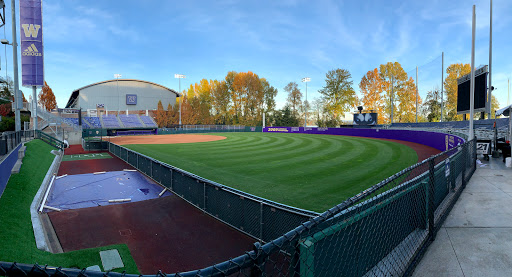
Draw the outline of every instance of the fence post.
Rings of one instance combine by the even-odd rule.
[[[169,169],[171,173],[171,177],[170,188],[173,192],[173,176],[174,172],[171,167],[170,169],[169,167]]]
[[[256,254],[254,261],[254,264],[251,269],[251,273],[250,276],[253,277],[264,276],[264,270],[266,257],[265,253],[262,248],[260,243],[259,242],[255,242],[253,246],[253,249]]]
[[[462,180],[461,189],[465,189],[466,185],[466,174],[467,162],[468,158],[467,156],[468,150],[467,152],[468,146],[470,144],[466,144],[463,146],[462,153],[463,162],[462,171]]]
[[[203,212],[206,212],[206,196],[207,198],[206,193],[206,182],[204,182],[203,185],[204,185],[203,190]]]
[[[262,240],[263,240],[263,223],[264,225],[263,220],[263,202],[260,202],[260,232],[259,239]]]
[[[428,232],[431,242],[435,239],[434,229],[435,231],[434,221],[434,217],[435,207],[434,209],[435,201],[435,173],[434,169],[435,165],[435,157],[431,157],[428,162],[429,166],[429,175],[428,192],[427,205],[428,227]]]

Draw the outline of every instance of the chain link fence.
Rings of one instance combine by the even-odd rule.
[[[155,276],[402,276],[410,274],[439,229],[470,178],[476,169],[476,140],[472,140],[405,169],[319,215],[291,208],[246,194],[199,177],[117,145],[109,144],[110,151],[173,191],[197,207],[242,231],[260,239],[254,246],[253,250],[233,259],[200,270],[165,275],[158,271]],[[0,262],[0,276],[129,276],[121,273],[103,273],[90,271]]]
[[[275,239],[288,231],[318,215],[317,213],[284,205],[237,190],[220,184],[159,161],[119,145],[109,143],[109,151],[163,186],[171,190],[177,195],[212,216],[249,235],[262,241],[269,241]]]

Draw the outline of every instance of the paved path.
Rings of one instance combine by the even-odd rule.
[[[432,243],[412,276],[512,276],[512,168],[506,168],[501,159],[492,159],[488,162],[482,161],[487,165],[481,168],[479,164],[476,171],[440,230],[434,242]]]

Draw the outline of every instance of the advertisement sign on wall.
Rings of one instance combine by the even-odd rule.
[[[44,63],[43,40],[42,17],[42,0],[20,0],[20,30],[22,79],[22,86],[44,86]]]

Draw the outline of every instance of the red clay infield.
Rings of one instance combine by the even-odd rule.
[[[166,273],[182,272],[207,267],[250,251],[255,240],[233,229],[195,208],[177,196],[170,196],[161,198],[119,205],[105,206],[48,213],[61,244],[65,252],[80,249],[123,243],[127,244],[140,272],[144,274],[155,274],[159,269]]]
[[[205,142],[221,140],[226,139],[224,136],[212,135],[182,134],[175,134],[171,135],[159,135],[137,136],[129,136],[111,137],[105,140],[115,143],[119,145],[132,144],[165,144],[184,143],[188,143]]]
[[[67,155],[83,154],[90,153],[97,153],[102,151],[87,151],[83,149],[82,145],[70,145],[68,149],[67,147],[64,151],[64,154]]]
[[[85,160],[65,161],[61,162],[58,172],[58,175],[62,175],[66,174],[70,175],[79,174],[91,173],[103,171],[121,171],[124,169],[135,169],[131,166],[113,155],[113,159],[93,159]]]

